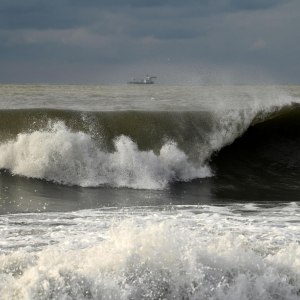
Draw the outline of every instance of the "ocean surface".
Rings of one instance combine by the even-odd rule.
[[[83,85],[0,85],[0,299],[196,299],[300,299],[300,86],[193,86],[131,85],[109,86]]]

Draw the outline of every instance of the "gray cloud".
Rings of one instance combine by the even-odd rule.
[[[115,13],[116,11],[135,18],[139,21],[143,21],[142,17],[154,17],[163,15],[167,18],[177,17],[181,15],[198,17],[241,10],[254,10],[270,8],[286,2],[281,0],[221,0],[217,1],[203,0],[191,0],[187,1],[171,0],[117,0],[113,1],[107,0],[54,0],[50,1],[42,0],[28,0],[24,1],[18,0],[2,0],[0,3],[0,27],[8,29],[11,28],[33,28],[37,29],[50,28],[66,28],[82,26],[97,22],[105,12]]]
[[[271,8],[281,4],[287,3],[289,1],[277,0],[262,0],[264,1],[259,0],[245,1],[234,0],[230,0],[231,6],[239,10],[258,10]]]
[[[1,0],[0,8],[0,81],[8,81],[18,73],[18,81],[24,72],[17,71],[18,67],[27,70],[25,80],[55,81],[55,78],[67,82],[76,82],[82,80],[88,82],[116,82],[134,72],[140,73],[144,69],[150,69],[155,73],[159,72],[161,77],[176,78],[169,75],[184,69],[186,74],[190,71],[195,76],[204,77],[203,73],[217,72],[228,70],[233,73],[249,72],[255,74],[254,70],[283,82],[294,81],[300,72],[294,69],[295,61],[299,61],[300,40],[298,36],[300,4],[297,0],[284,1],[276,0],[192,0],[188,1],[170,0],[88,0],[25,0]]]

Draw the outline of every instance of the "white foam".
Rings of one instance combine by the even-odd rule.
[[[70,224],[70,215],[61,213],[18,216],[19,221],[34,218],[28,228],[23,228],[24,232],[32,227],[38,226],[40,231],[34,239],[48,235],[48,240],[55,241],[56,245],[46,246],[37,251],[10,250],[10,254],[0,255],[0,293],[6,299],[82,299],[86,297],[93,299],[231,299],[235,300],[252,299],[297,299],[300,286],[300,247],[296,241],[299,236],[299,229],[288,226],[288,222],[277,217],[273,219],[271,210],[264,211],[269,217],[262,219],[259,214],[247,216],[233,213],[231,207],[223,212],[221,208],[207,207],[198,207],[197,215],[192,213],[195,208],[191,207],[189,211],[174,212],[171,216],[160,211],[133,217],[120,221],[113,219],[114,211],[110,212],[107,220],[101,211],[89,211],[72,213],[74,225]],[[46,225],[44,217],[56,224],[58,220],[63,224],[59,227]],[[20,231],[20,227],[14,229],[11,221],[10,231]],[[109,221],[111,225],[108,229],[103,225]],[[26,243],[26,234],[20,238]],[[273,212],[280,211],[280,207]],[[293,235],[288,237],[287,232]]]
[[[184,152],[177,148],[176,143],[168,142],[163,145],[158,155],[151,151],[140,151],[135,143],[129,137],[120,136],[114,140],[115,152],[111,153],[101,150],[100,146],[88,134],[81,132],[72,132],[61,122],[51,124],[48,129],[19,134],[16,139],[7,142],[0,145],[0,168],[8,169],[14,174],[34,178],[38,178],[65,184],[84,186],[91,186],[108,185],[118,187],[126,187],[146,189],[161,189],[166,187],[170,182],[178,180],[183,181],[211,176],[209,167],[190,162]]]

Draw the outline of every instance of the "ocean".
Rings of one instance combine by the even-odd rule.
[[[135,85],[102,86],[92,85],[3,85],[0,91],[0,299],[237,299],[300,299],[300,86],[187,86]]]

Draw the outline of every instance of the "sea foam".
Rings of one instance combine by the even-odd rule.
[[[212,175],[208,166],[200,165],[190,162],[186,154],[177,147],[176,143],[170,141],[165,143],[157,154],[152,151],[140,151],[136,143],[126,136],[122,135],[113,140],[115,151],[110,153],[102,149],[100,145],[94,141],[88,133],[71,131],[63,122],[56,122],[49,125],[48,128],[27,133],[21,133],[14,139],[0,145],[0,168],[9,170],[12,174],[41,179],[69,185],[78,185],[83,187],[104,185],[145,189],[164,189],[171,181],[187,181],[197,178],[207,177]]]
[[[17,222],[11,222],[9,231],[28,233],[29,229],[38,227],[54,244],[42,246],[38,251],[15,250],[11,253],[0,255],[0,294],[6,299],[192,299],[228,299],[232,300],[261,299],[299,299],[300,275],[300,247],[296,241],[299,231],[286,223],[278,215],[273,219],[267,215],[264,219],[256,210],[257,215],[246,217],[240,214],[241,210],[246,209],[241,206],[239,212],[233,215],[229,209],[209,207],[190,208],[197,214],[181,211],[177,213],[149,212],[130,218],[123,215],[124,220],[119,221],[98,211],[90,211],[73,213],[71,225],[69,215],[60,214],[50,215],[23,215],[20,220],[28,222],[27,228],[19,227]],[[22,235],[22,242],[29,244],[27,235]],[[45,216],[47,221],[52,220],[52,226],[45,225]],[[114,220],[114,225],[107,227],[108,220]]]

